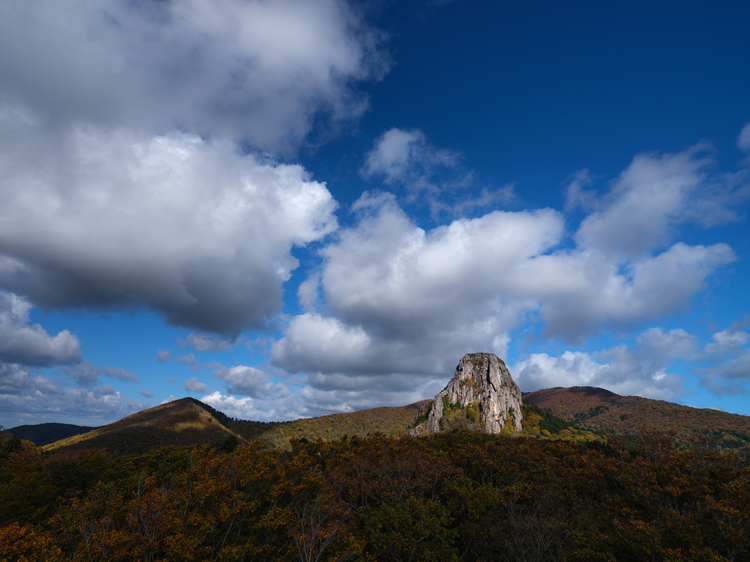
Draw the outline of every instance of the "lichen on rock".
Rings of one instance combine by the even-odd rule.
[[[422,412],[415,421],[415,426],[410,432],[411,436],[437,432],[456,427],[496,434],[522,430],[522,398],[520,390],[512,378],[504,362],[492,353],[471,353],[463,356],[456,369],[455,374],[444,390],[436,396],[429,409]]]

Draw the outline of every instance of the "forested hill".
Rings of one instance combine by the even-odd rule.
[[[234,419],[206,404],[192,398],[184,398],[137,413],[110,424],[79,434],[72,432],[72,436],[57,440],[47,439],[44,449],[49,451],[99,448],[122,454],[142,453],[168,445],[188,445],[207,444],[232,448],[239,443],[259,439],[277,447],[288,448],[291,439],[324,440],[336,440],[346,436],[364,436],[377,433],[389,436],[401,436],[411,425],[424,401],[401,407],[385,407],[285,422],[265,422]],[[42,446],[39,440],[26,438],[27,431],[24,436],[16,435]],[[9,431],[15,435],[15,428]],[[32,428],[41,426],[26,426]]]
[[[399,407],[384,407],[285,422],[265,422],[233,419],[221,412],[193,398],[185,398],[137,413],[111,424],[46,445],[46,450],[100,448],[119,453],[141,453],[167,445],[184,445],[207,444],[232,448],[239,443],[259,439],[277,447],[288,448],[292,439],[338,440],[346,436],[365,436],[378,433],[387,436],[401,436],[411,428],[426,401]],[[636,436],[642,429],[673,432],[676,441],[685,445],[695,438],[707,438],[723,449],[736,449],[747,455],[750,451],[750,417],[690,407],[632,396],[623,397],[602,389],[587,387],[543,389],[525,395],[523,431],[527,436],[546,439],[591,440],[602,439],[604,434]],[[467,432],[469,424],[465,429],[458,419],[454,426]],[[39,445],[39,441],[24,435],[18,435]],[[26,426],[42,430],[43,426]]]
[[[59,440],[88,432],[97,429],[97,427],[80,426],[76,425],[60,423],[44,423],[33,425],[25,425],[14,427],[10,432],[17,437],[31,442],[38,446],[44,446]]]
[[[400,440],[379,435],[327,441],[293,441],[290,449],[271,447],[257,439],[230,450],[206,446],[162,447],[140,455],[115,455],[100,449],[53,451],[48,456],[31,447],[0,452],[0,560],[57,562],[99,560],[262,561],[337,560],[391,562],[395,560],[484,562],[494,560],[622,562],[653,560],[750,561],[750,529],[746,523],[750,499],[750,471],[737,455],[703,447],[678,448],[666,437],[646,432],[633,441],[576,442],[452,431]]]
[[[600,388],[587,387],[545,389],[525,394],[524,399],[537,407],[569,422],[590,429],[617,435],[637,435],[644,427],[652,430],[675,433],[676,440],[681,443],[687,443],[692,439],[705,437],[715,441],[722,448],[736,449],[750,452],[750,417],[708,409],[702,409],[634,396],[621,396]]]
[[[216,418],[214,410],[198,401],[191,398],[185,398],[154,407],[131,415],[118,421],[82,434],[57,441],[43,448],[49,451],[64,449],[103,449],[122,454],[143,453],[150,450],[169,445],[179,446],[205,444],[220,446],[225,442],[240,441],[239,436]]]

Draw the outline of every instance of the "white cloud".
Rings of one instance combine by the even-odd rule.
[[[66,420],[70,423],[82,423],[86,425],[94,423],[108,423],[148,407],[149,402],[139,402],[128,399],[108,385],[89,388],[78,388],[66,389],[61,386],[59,381],[54,381],[45,376],[31,374],[28,368],[17,364],[0,364],[0,423],[4,425],[10,422],[16,424],[20,420],[24,423],[37,423]]]
[[[680,225],[691,221],[707,227],[740,219],[735,208],[739,202],[747,198],[750,187],[746,173],[723,176],[710,174],[709,169],[714,163],[711,145],[700,143],[685,151],[674,154],[643,154],[636,156],[628,167],[614,183],[611,191],[600,201],[593,201],[591,192],[581,192],[579,186],[575,199],[584,197],[589,207],[600,207],[583,220],[575,236],[578,245],[582,250],[603,252],[611,259],[634,259],[665,247],[675,236]]]
[[[592,211],[597,205],[597,201],[595,191],[586,189],[586,187],[591,185],[593,181],[591,173],[589,169],[583,169],[572,175],[566,189],[566,199],[564,208],[565,212],[572,212],[575,208],[580,207],[586,211]]]
[[[717,396],[729,394],[745,394],[749,392],[748,387],[750,383],[750,349],[745,348],[743,351],[724,361],[716,365],[698,370],[698,374],[702,376],[699,383],[713,394]]]
[[[560,215],[551,210],[517,213],[495,212],[477,219],[462,219],[429,232],[416,227],[389,197],[365,197],[356,206],[365,214],[358,226],[340,233],[338,242],[321,250],[326,260],[320,276],[327,308],[333,311],[331,318],[312,312],[292,318],[283,338],[272,346],[272,357],[275,363],[291,371],[372,374],[405,373],[442,377],[451,370],[466,351],[507,350],[507,331],[516,325],[524,310],[537,307],[537,302],[523,295],[513,300],[503,294],[526,284],[514,270],[558,241],[563,227]]]
[[[393,128],[382,135],[376,142],[376,146],[368,153],[362,173],[367,177],[375,175],[383,175],[385,184],[391,184],[395,182],[413,182],[426,175],[436,166],[442,166],[453,167],[457,162],[458,156],[450,151],[430,146],[423,132],[419,130],[413,130],[409,131]]]
[[[510,333],[525,323],[539,326],[547,338],[559,337],[578,345],[603,328],[620,330],[658,321],[681,310],[688,310],[695,295],[705,290],[713,274],[737,258],[731,248],[724,243],[691,246],[672,239],[678,234],[672,225],[696,219],[695,210],[703,200],[701,188],[711,184],[709,192],[732,193],[737,184],[704,171],[708,161],[700,156],[698,147],[677,155],[637,157],[616,183],[610,195],[595,201],[579,191],[573,198],[597,210],[584,219],[576,237],[579,245],[568,248],[563,216],[552,209],[489,213],[473,219],[459,219],[428,231],[418,227],[398,206],[394,195],[365,193],[352,207],[360,220],[321,250],[324,261],[300,291],[306,312],[291,319],[282,338],[271,347],[272,362],[288,371],[306,373],[318,388],[337,395],[346,392],[346,378],[369,376],[377,380],[391,375],[444,381],[464,352],[479,351],[507,353]],[[645,332],[634,351],[611,349],[612,359],[580,357],[555,358],[557,372],[570,372],[579,363],[593,380],[608,381],[615,392],[646,392],[649,396],[670,397],[682,391],[682,381],[663,370],[672,362],[662,357],[655,368],[656,349],[669,347],[660,338],[688,357],[687,346],[695,344],[674,331],[668,336]],[[640,205],[651,206],[650,224],[625,212],[639,213]],[[549,361],[540,355],[541,374],[550,372]],[[620,237],[624,240],[623,250],[610,245]],[[578,181],[585,184],[591,176],[579,174]],[[636,369],[629,375],[623,364]]]
[[[672,236],[674,226],[686,219],[688,205],[698,189],[705,181],[705,169],[713,161],[701,152],[708,147],[700,145],[688,151],[673,155],[638,155],[617,180],[608,196],[609,201],[604,210],[595,212],[584,219],[576,235],[579,245],[585,249],[601,251],[611,255],[637,256],[651,251],[666,244]]]
[[[303,399],[304,408],[302,412],[308,416],[316,416],[345,411],[355,411],[372,407],[401,406],[432,397],[442,390],[450,376],[436,376],[432,374],[422,376],[411,373],[398,373],[376,376],[369,374],[354,375],[349,373],[333,374],[314,373],[306,377],[304,386],[299,393]],[[455,363],[450,371],[455,371]]]
[[[107,366],[103,368],[99,368],[87,361],[84,361],[73,366],[63,368],[63,372],[73,380],[80,387],[89,388],[100,384],[99,376],[103,375],[107,377],[116,379],[125,382],[139,383],[139,379],[137,375],[119,367],[115,368]]]
[[[750,152],[750,122],[746,123],[740,133],[737,140],[737,145],[739,149],[745,152]]]
[[[697,374],[701,377],[699,383],[710,392],[717,396],[728,394],[744,394],[748,392],[748,385],[750,381],[750,336],[744,329],[747,324],[747,319],[743,322],[737,323],[729,328],[712,334],[711,341],[705,347],[703,351],[707,359],[708,365],[698,370]]]
[[[197,351],[202,352],[227,351],[232,350],[235,344],[233,341],[202,333],[191,333],[185,338],[178,338],[178,345],[185,347],[190,347]]]
[[[104,375],[110,378],[113,378],[125,382],[129,382],[138,383],[139,379],[137,375],[124,369],[118,367],[112,368],[114,367],[105,366],[102,370]]]
[[[281,383],[274,383],[266,372],[251,366],[238,365],[229,368],[222,366],[215,367],[214,376],[221,380],[225,383],[228,392],[241,395],[248,396],[252,398],[283,397],[290,394],[288,387]]]
[[[99,376],[102,374],[102,370],[87,361],[84,361],[74,366],[63,369],[63,372],[74,381],[77,386],[85,388],[90,388],[99,384],[100,384]]]
[[[172,357],[171,353],[169,350],[159,349],[157,351],[157,361],[161,363],[168,362]]]
[[[281,285],[299,264],[291,254],[292,247],[317,240],[336,228],[335,202],[323,184],[312,181],[300,166],[280,164],[251,155],[241,156],[231,144],[182,134],[153,137],[124,130],[108,131],[91,127],[75,127],[50,138],[0,109],[0,121],[13,122],[0,137],[0,243],[0,286],[27,297],[40,308],[110,308],[147,305],[173,324],[231,336],[247,327],[264,325],[281,307]],[[63,334],[59,339],[70,341],[71,336]]]
[[[594,353],[566,351],[556,358],[544,353],[531,354],[526,360],[517,362],[511,369],[512,375],[524,391],[533,391],[543,388],[581,386],[590,386],[604,388],[621,395],[635,395],[656,399],[671,400],[686,393],[684,376],[666,371],[677,360],[696,357],[696,338],[681,329],[665,332],[657,328],[652,328],[641,334],[633,346],[622,345]]]
[[[257,0],[176,0],[168,2],[135,2],[75,0],[61,4],[53,0],[42,0],[31,5],[21,0],[9,0],[0,7],[0,90],[34,105],[49,122],[95,122],[106,125],[131,124],[157,130],[181,128],[207,135],[240,138],[260,149],[281,150],[302,140],[320,112],[335,120],[355,118],[366,108],[366,99],[353,89],[355,82],[381,77],[388,65],[380,50],[381,36],[363,23],[357,12],[342,0],[279,0],[272,2]]]
[[[34,389],[38,390],[40,394],[57,394],[63,391],[59,384],[46,377],[38,375],[31,375],[29,367],[12,363],[0,363],[0,395],[20,395],[27,391]]]
[[[81,361],[81,353],[78,338],[66,329],[54,336],[49,336],[40,324],[29,325],[29,312],[32,307],[28,300],[11,293],[0,290],[0,362],[15,363],[31,366],[49,366],[75,363]]]
[[[742,349],[750,340],[750,335],[741,328],[741,326],[737,326],[712,334],[712,342],[706,345],[705,350],[708,354],[713,354],[736,353]]]
[[[493,188],[479,184],[473,171],[462,168],[459,164],[461,158],[458,153],[433,146],[422,131],[392,128],[376,140],[373,148],[367,155],[365,164],[360,171],[366,179],[382,177],[384,183],[392,188],[401,187],[406,189],[406,201],[410,203],[417,201],[428,205],[434,220],[444,211],[451,216],[466,216],[478,208],[493,208],[499,205],[507,205],[517,201],[514,184],[510,183],[500,188]]]
[[[187,392],[194,393],[204,393],[209,392],[209,387],[204,383],[199,381],[198,377],[192,377],[186,381],[184,387]]]
[[[233,418],[242,419],[252,419],[256,420],[261,419],[253,404],[253,399],[248,397],[242,398],[237,398],[233,396],[222,395],[218,390],[208,395],[204,396],[200,399],[203,403],[207,404]]]
[[[721,243],[710,246],[691,246],[678,242],[663,253],[623,263],[608,260],[602,254],[575,251],[540,257],[523,268],[526,278],[526,294],[541,301],[541,317],[545,321],[544,332],[550,336],[560,335],[572,341],[580,342],[585,335],[595,332],[600,326],[613,326],[634,325],[644,321],[655,321],[665,316],[688,308],[694,295],[703,290],[713,273],[736,259],[734,252],[725,244]]]
[[[152,398],[155,396],[149,390],[145,389],[142,390],[137,393],[148,398]]]

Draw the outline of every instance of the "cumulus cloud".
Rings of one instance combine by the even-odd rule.
[[[298,410],[305,416],[318,416],[338,412],[349,412],[379,406],[401,406],[434,396],[444,388],[447,380],[445,376],[436,377],[433,373],[425,376],[406,373],[395,373],[387,375],[375,376],[366,374],[354,375],[347,373],[336,373],[332,374],[314,373],[305,378],[306,385],[298,392],[303,401]]]
[[[716,396],[744,394],[750,392],[747,387],[750,382],[750,349],[745,349],[742,353],[712,367],[700,369],[698,373],[701,377],[698,383]]]
[[[711,146],[703,142],[683,152],[675,154],[639,154],[614,183],[612,189],[599,204],[602,208],[592,213],[583,220],[575,236],[578,245],[585,250],[602,252],[612,257],[623,257],[627,259],[646,254],[663,247],[673,239],[677,226],[689,221],[709,226],[739,218],[731,206],[747,196],[747,184],[736,186],[732,184],[731,178],[711,177],[707,171],[714,163]],[[571,185],[580,186],[567,194],[576,201],[581,199],[580,181]],[[586,200],[590,202],[590,193],[586,193]]]
[[[225,351],[229,351],[234,347],[234,343],[229,340],[206,334],[200,333],[191,333],[185,338],[178,338],[178,345],[185,347],[190,347],[195,350],[202,352]]]
[[[54,336],[49,336],[40,324],[29,325],[29,313],[32,307],[29,301],[14,294],[0,290],[0,362],[17,363],[29,366],[49,366],[75,363],[81,360],[81,353],[78,338],[66,329]]]
[[[728,244],[692,245],[673,240],[678,232],[671,225],[699,218],[694,214],[704,186],[729,192],[736,187],[706,171],[707,162],[696,147],[678,155],[638,157],[614,184],[611,193],[595,200],[579,191],[572,198],[596,209],[583,220],[571,248],[562,214],[550,209],[509,212],[495,211],[476,218],[462,218],[429,230],[419,228],[398,205],[394,195],[365,193],[353,206],[359,221],[322,249],[323,265],[299,289],[306,311],[290,320],[282,338],[271,347],[272,362],[288,371],[307,373],[311,389],[334,394],[346,392],[346,380],[363,376],[378,380],[393,375],[436,381],[451,375],[457,358],[470,351],[494,351],[504,357],[513,331],[526,323],[538,326],[546,338],[560,338],[580,346],[586,337],[604,328],[622,330],[656,321],[689,307],[694,296],[705,290],[714,274],[737,258]],[[594,357],[535,358],[541,373],[549,373],[554,360],[558,372],[591,372],[590,380],[603,380],[616,391],[635,392],[642,383],[650,396],[670,397],[682,391],[681,378],[663,371],[673,359],[659,358],[656,349],[672,347],[687,357],[689,339],[674,331],[667,335],[648,332],[639,339],[636,352],[618,348]],[[654,225],[627,216],[629,212],[637,214],[640,204],[657,207],[649,216]],[[587,185],[590,174],[578,174],[580,186]],[[622,248],[609,244],[620,237],[625,241]]]
[[[152,398],[155,396],[149,390],[145,389],[138,392],[138,394],[148,398]]]
[[[318,372],[446,374],[466,351],[496,350],[501,353],[506,352],[505,332],[518,323],[520,313],[538,305],[524,296],[512,302],[503,295],[503,290],[525,284],[514,268],[556,244],[563,229],[562,216],[551,210],[515,213],[495,212],[477,219],[461,219],[427,232],[416,226],[395,203],[392,198],[364,196],[357,206],[364,215],[358,226],[340,233],[338,242],[322,249],[326,262],[320,277],[326,304],[335,313],[330,318],[311,312],[292,319],[283,338],[272,346],[272,357],[277,364],[292,371]]]
[[[175,362],[188,365],[193,368],[197,368],[198,364],[194,354],[192,352],[189,354],[177,357],[174,360]]]
[[[109,126],[127,123],[155,130],[180,128],[204,135],[239,137],[254,147],[266,150],[283,150],[303,139],[320,113],[338,121],[358,117],[367,106],[366,99],[353,88],[359,81],[379,78],[387,70],[387,60],[381,50],[381,35],[366,25],[355,10],[342,0],[283,0],[272,2],[256,0],[190,0],[127,2],[107,0],[93,4],[85,0],[74,0],[63,5],[53,0],[38,1],[32,6],[21,0],[4,2],[0,19],[0,90],[42,109],[44,117],[53,122],[93,122]]]
[[[0,126],[7,125],[0,139],[0,262],[0,287],[25,296],[42,309],[63,308],[107,309],[146,305],[172,324],[231,336],[248,327],[261,327],[281,308],[282,286],[298,263],[291,253],[292,248],[318,240],[336,228],[335,202],[325,185],[311,180],[300,166],[279,164],[256,156],[239,154],[231,143],[204,140],[188,133],[154,137],[125,130],[106,130],[83,126],[65,130],[56,138],[42,134],[33,126],[0,108]],[[72,344],[72,336],[62,333],[58,342]]]
[[[172,358],[172,354],[169,350],[159,349],[157,351],[157,361],[161,363],[167,362]]]
[[[706,345],[705,352],[711,355],[723,355],[727,353],[736,353],[743,349],[746,344],[750,341],[750,335],[744,331],[744,323],[740,323],[727,329],[712,334],[711,342]]]
[[[149,402],[138,402],[124,397],[110,385],[96,386],[89,388],[65,388],[61,381],[56,381],[42,375],[33,374],[28,367],[16,364],[0,364],[0,421],[3,425],[23,423],[39,423],[62,419],[71,419],[75,423],[90,423],[95,422],[108,423],[148,407]]]
[[[452,167],[457,163],[458,155],[448,150],[434,148],[428,142],[423,132],[419,130],[408,131],[396,128],[392,128],[381,136],[376,142],[376,146],[368,154],[362,172],[365,177],[370,177],[374,175],[382,175],[386,184],[392,184],[396,182],[409,182],[428,174],[435,166],[445,166]]]
[[[288,387],[281,383],[274,383],[269,375],[263,371],[254,367],[239,365],[228,368],[223,366],[215,367],[214,376],[224,382],[228,392],[253,398],[282,397],[290,394]]]
[[[35,390],[37,390],[42,394],[59,394],[62,390],[60,384],[46,377],[39,375],[32,375],[28,367],[23,365],[11,363],[0,363],[0,395],[18,395]]]
[[[704,353],[707,357],[709,365],[698,370],[697,374],[701,377],[698,383],[715,395],[719,396],[729,394],[744,394],[748,392],[747,386],[750,381],[750,335],[744,329],[747,324],[747,320],[739,322],[727,329],[712,334],[711,341],[704,347]]]
[[[367,154],[365,163],[360,172],[367,179],[378,177],[391,188],[405,187],[407,195],[405,201],[427,203],[435,220],[443,211],[452,216],[468,216],[476,209],[491,208],[517,201],[514,184],[508,184],[500,188],[492,188],[480,185],[475,178],[473,170],[465,170],[459,163],[462,157],[456,152],[436,147],[430,143],[422,131],[392,128],[376,140],[373,149]],[[480,195],[468,195],[469,190]]]
[[[99,376],[104,375],[104,376],[126,382],[138,383],[139,379],[137,375],[118,367],[112,367],[106,366],[103,368],[99,368],[87,361],[84,361],[73,366],[64,368],[63,372],[71,378],[80,387],[91,387],[100,384]]]
[[[528,291],[541,302],[540,316],[545,320],[544,333],[549,336],[562,336],[569,340],[578,342],[601,326],[621,326],[634,325],[644,321],[652,321],[688,308],[694,295],[705,289],[707,282],[715,271],[736,260],[736,256],[728,245],[720,243],[709,246],[690,246],[679,241],[663,253],[623,263],[607,259],[600,254],[581,250],[541,257],[523,270],[531,275],[526,278]]]
[[[553,387],[590,386],[604,388],[621,395],[636,395],[656,399],[670,400],[677,396],[684,396],[686,392],[684,375],[666,372],[671,364],[678,360],[695,358],[697,353],[697,338],[681,329],[666,331],[656,328],[652,328],[638,336],[634,346],[621,345],[594,353],[567,351],[556,357],[543,353],[532,354],[526,360],[516,363],[511,369],[515,379],[524,392]]]
[[[187,392],[194,393],[204,393],[209,392],[209,387],[204,383],[199,381],[198,377],[192,377],[186,381],[184,387]]]
[[[261,419],[253,404],[253,399],[249,397],[239,398],[232,396],[223,395],[218,391],[217,391],[202,397],[201,401],[209,405],[233,418],[242,419]]]
[[[441,328],[437,327],[402,337],[385,334],[381,337],[368,333],[361,325],[349,325],[335,318],[328,318],[312,312],[293,318],[284,337],[272,346],[272,357],[276,364],[292,372],[322,373],[333,376],[337,374],[379,376],[395,373],[411,376],[442,376],[455,367],[456,357],[460,358],[466,351],[494,351],[501,355],[507,353],[507,340],[497,336],[497,321],[481,318],[474,324],[468,317],[462,324]]]

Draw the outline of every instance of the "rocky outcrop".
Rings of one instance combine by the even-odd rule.
[[[420,415],[415,421],[415,427],[411,430],[410,435],[419,435],[438,432],[455,427],[492,433],[510,433],[522,430],[522,395],[503,361],[492,353],[472,353],[464,356],[458,364],[454,376],[443,391],[436,396],[433,402],[425,407]]]

